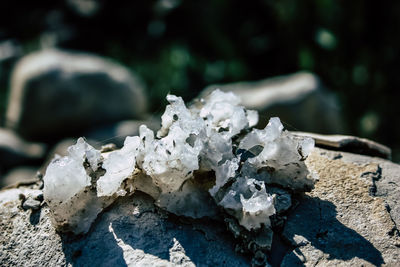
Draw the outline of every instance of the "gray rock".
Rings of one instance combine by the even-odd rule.
[[[56,234],[47,216],[48,210],[44,209],[37,211],[28,210],[24,211],[20,209],[21,200],[19,194],[27,195],[36,191],[25,189],[11,189],[0,192],[0,225],[1,229],[0,242],[0,264],[3,266],[40,266],[44,265],[51,266],[59,266],[66,265],[65,257],[59,257],[62,252],[62,241],[60,236]]]
[[[5,61],[14,59],[22,55],[22,47],[16,41],[12,39],[8,39],[0,42],[0,63],[3,63]],[[2,73],[3,72],[0,72],[0,76]]]
[[[51,151],[47,154],[51,157],[51,160],[56,154],[62,157],[68,155],[68,147],[72,146],[72,145],[76,144],[77,140],[73,138],[67,138],[60,141],[49,150]]]
[[[20,165],[40,162],[40,160],[44,158],[45,154],[46,147],[44,144],[36,143],[31,143],[24,140],[17,135],[13,132],[9,130],[0,128],[0,168],[8,169],[8,168]]]
[[[23,203],[22,205],[23,209],[28,210],[28,209],[37,210],[40,208],[41,202],[32,198],[33,197],[28,197]]]
[[[373,158],[374,163],[378,164],[378,168],[374,171],[367,171],[361,174],[362,178],[370,180],[372,184],[369,190],[370,195],[384,199],[386,209],[390,214],[391,218],[395,225],[395,227],[390,234],[395,234],[399,235],[400,227],[400,169],[399,165],[390,161],[384,160],[377,158]],[[345,162],[352,162],[358,164],[368,164],[372,161],[370,157],[351,154],[346,153],[342,160]]]
[[[1,87],[0,94],[0,126],[4,126],[5,115],[5,111],[6,99],[5,100],[6,92],[6,88],[8,87],[10,74],[13,66],[18,58],[22,53],[22,48],[16,40],[11,39],[5,40],[3,38],[0,41],[0,89]]]
[[[251,262],[234,251],[245,245],[252,246],[251,241],[233,240],[233,235],[227,232],[224,223],[218,221],[202,220],[187,220],[166,214],[155,207],[150,197],[139,192],[129,197],[121,198],[99,216],[87,234],[83,236],[56,233],[50,219],[48,207],[44,205],[38,210],[21,208],[29,198],[40,201],[41,190],[21,188],[0,191],[0,266],[39,266],[43,265],[58,266],[62,265],[137,266],[153,265],[158,266],[248,266]],[[316,148],[305,163],[320,176],[313,191],[301,196],[294,196],[289,203],[298,203],[293,210],[286,211],[290,200],[280,211],[288,218],[282,230],[275,233],[270,254],[263,254],[253,258],[254,263],[264,263],[266,258],[275,266],[379,266],[385,264],[395,267],[400,261],[400,237],[398,229],[400,215],[398,202],[400,177],[400,166],[387,160],[343,152],[332,151]],[[251,239],[259,245],[270,244],[272,235],[260,235]],[[287,195],[287,191],[270,187],[269,191],[284,199]],[[238,225],[227,223],[232,228]]]
[[[398,206],[399,187],[392,183],[400,184],[400,166],[389,161],[344,152],[340,152],[341,158],[336,158],[337,152],[320,149],[316,149],[306,161],[310,168],[319,174],[320,179],[316,184],[314,190],[299,199],[299,204],[295,210],[289,214],[282,236],[296,248],[283,257],[282,266],[379,266],[383,264],[394,266],[400,262],[400,239],[397,220],[399,213]]]
[[[380,169],[377,170],[376,175],[372,177],[373,181],[375,182],[374,186],[371,191],[375,196],[385,198],[385,204],[386,209],[390,212],[391,218],[395,224],[395,228],[393,228],[391,234],[395,234],[399,235],[400,227],[400,170],[399,165],[395,164],[391,162],[381,162],[380,165]]]
[[[67,265],[78,266],[221,266],[248,266],[250,261],[234,252],[234,242],[222,222],[212,221],[181,222],[175,218],[170,218],[155,208],[150,197],[140,193],[118,201],[98,218],[87,235],[83,236],[75,236],[57,233],[50,222],[48,209],[45,205],[38,211],[18,209],[22,201],[18,198],[20,194],[29,195],[35,193],[35,190],[20,188],[0,192],[0,262],[1,266],[63,266]]]
[[[11,90],[6,117],[7,126],[12,128],[22,135],[31,139],[53,138],[80,133],[85,129],[89,129],[96,126],[127,119],[141,118],[145,113],[147,105],[143,86],[139,79],[122,66],[113,62],[97,56],[81,53],[76,53],[54,50],[43,50],[24,57],[17,64],[13,72],[11,83]]]
[[[307,136],[312,138],[315,140],[315,144],[318,146],[336,150],[348,152],[365,155],[380,157],[387,159],[391,159],[391,150],[390,148],[376,142],[363,138],[353,136],[343,135],[326,135],[311,133],[302,132],[298,132],[292,131],[293,134],[300,136]]]
[[[147,125],[149,129],[154,131],[158,131],[160,127],[161,123],[160,119],[155,117],[150,117],[145,120],[128,120],[122,121],[109,125],[103,127],[97,128],[84,134],[86,138],[97,141],[97,143],[102,145],[108,143],[114,143],[118,147],[122,147],[126,137],[129,136],[139,136],[139,127],[143,124]]]
[[[344,133],[346,128],[337,100],[334,94],[323,87],[316,75],[304,72],[300,72],[294,74],[272,78],[254,82],[242,82],[220,85],[211,85],[204,89],[200,96],[203,97],[208,94],[214,89],[219,88],[223,91],[231,91],[241,97],[243,105],[247,108],[259,111],[260,115],[260,122],[258,127],[263,127],[267,123],[269,118],[277,115],[288,129],[293,130],[297,130],[324,133]]]

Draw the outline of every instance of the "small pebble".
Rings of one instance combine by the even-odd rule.
[[[29,197],[23,202],[22,206],[24,210],[32,209],[33,210],[38,210],[40,208],[41,202],[37,200],[35,200],[30,197]]]

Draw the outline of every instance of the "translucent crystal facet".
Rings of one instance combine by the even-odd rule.
[[[124,143],[124,146],[119,150],[111,152],[108,156],[103,162],[102,167],[107,171],[104,175],[97,180],[97,196],[111,196],[118,191],[120,187],[122,182],[130,176],[133,172],[135,168],[136,161],[136,157],[139,152],[140,142],[140,138],[136,136],[137,137],[127,137]]]
[[[139,136],[126,138],[122,149],[102,154],[79,138],[77,144],[69,148],[69,155],[62,158],[58,157],[48,166],[45,177],[45,198],[53,212],[58,224],[74,222],[75,232],[86,231],[99,212],[117,198],[138,190],[145,192],[154,198],[156,205],[176,215],[195,218],[218,216],[218,205],[248,232],[261,228],[263,232],[268,233],[271,223],[270,218],[279,210],[287,210],[291,202],[283,197],[277,198],[274,192],[285,192],[284,188],[299,191],[311,189],[315,181],[304,162],[314,147],[314,139],[297,137],[284,130],[279,118],[271,118],[264,129],[253,129],[258,122],[258,113],[240,106],[240,98],[232,93],[226,93],[217,89],[204,99],[195,100],[191,106],[187,107],[181,97],[167,95],[168,104],[161,118],[162,122],[161,128],[156,134],[144,125],[140,127]],[[75,226],[80,218],[86,223],[84,227]],[[275,185],[281,185],[279,190],[268,190]],[[278,199],[287,200],[279,206]]]

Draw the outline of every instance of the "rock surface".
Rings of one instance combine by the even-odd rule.
[[[230,91],[237,95],[241,98],[243,104],[246,108],[257,110],[260,115],[260,123],[265,122],[267,118],[277,116],[287,125],[289,130],[298,129],[302,131],[306,131],[324,133],[341,133],[345,131],[346,126],[343,120],[337,99],[333,94],[324,88],[316,75],[304,72],[300,72],[294,74],[276,77],[254,82],[241,82],[221,85],[219,84],[206,87],[200,96],[203,97],[218,88],[224,91]],[[266,125],[259,124],[258,127],[262,127]],[[310,117],[315,119],[310,121]]]
[[[389,266],[396,266],[400,261],[400,240],[398,228],[399,222],[399,206],[398,202],[400,175],[400,166],[385,160],[342,152],[333,152],[320,149],[316,149],[307,160],[308,165],[318,173],[320,178],[313,191],[301,198],[298,206],[289,216],[283,231],[283,237],[290,242],[294,249],[283,258],[282,266],[338,266],[379,266],[385,264]]]
[[[48,206],[42,204],[40,210],[34,211],[35,205],[24,211],[23,204],[28,199],[40,199],[41,190],[21,188],[0,191],[0,265],[35,266],[85,265],[114,266],[194,266],[250,266],[250,261],[234,251],[238,241],[233,239],[222,222],[205,220],[188,220],[176,216],[168,215],[154,206],[150,197],[138,191],[132,196],[119,200],[101,214],[85,236],[76,236],[57,233],[50,221]],[[279,237],[286,242],[274,241],[271,254],[268,258],[274,266],[396,266],[400,261],[400,240],[398,228],[400,221],[399,199],[400,191],[400,166],[387,160],[343,152],[315,149],[306,161],[307,165],[318,173],[320,178],[313,191],[290,201],[297,204],[295,209],[282,214],[287,215],[287,220]],[[286,193],[274,190],[284,198]]]
[[[326,135],[311,133],[302,132],[298,132],[292,131],[293,134],[300,136],[305,136],[313,138],[315,141],[315,145],[323,147],[333,150],[337,150],[349,152],[359,154],[372,156],[379,157],[386,159],[391,159],[391,150],[390,148],[376,142],[363,138],[353,136],[343,135]]]
[[[19,206],[21,205],[20,194],[28,195],[38,193],[34,190],[28,189],[12,189],[0,193],[0,226],[1,230],[0,249],[0,265],[5,266],[62,266],[66,265],[81,266],[186,266],[248,266],[248,260],[234,252],[234,242],[221,223],[217,222],[198,221],[193,223],[181,222],[176,218],[169,218],[163,213],[157,210],[148,196],[139,193],[118,202],[100,216],[87,235],[79,237],[56,233],[49,219],[47,207],[42,207],[40,211],[22,210]]]
[[[31,139],[41,139],[80,133],[85,129],[121,120],[140,118],[146,110],[145,89],[139,80],[123,66],[97,56],[81,53],[75,53],[56,50],[44,50],[26,56],[19,61],[13,72],[11,83],[11,90],[6,117],[7,126],[12,128],[22,135]]]

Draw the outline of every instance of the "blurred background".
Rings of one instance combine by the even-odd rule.
[[[0,122],[3,131],[0,140],[2,162],[0,172],[5,176],[17,166],[40,166],[49,154],[55,152],[60,141],[69,144],[65,138],[83,135],[101,144],[109,142],[122,143],[117,137],[134,132],[142,121],[152,125],[158,125],[157,118],[166,105],[165,96],[169,93],[181,95],[187,102],[217,84],[227,90],[233,86],[246,101],[246,105],[260,111],[263,117],[280,115],[287,129],[322,133],[354,135],[374,140],[392,148],[394,161],[400,162],[399,85],[400,1],[375,1],[291,0],[271,1],[196,0],[190,1],[172,0],[124,1],[98,0],[22,1],[16,0],[1,2],[0,17]],[[54,48],[58,48],[52,52],[40,52]]]

